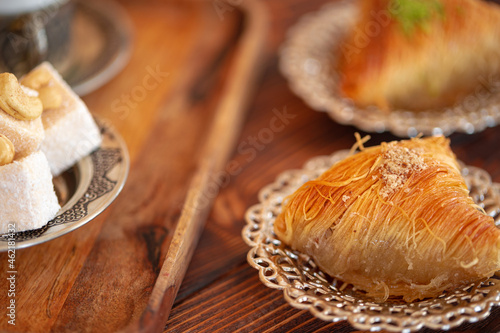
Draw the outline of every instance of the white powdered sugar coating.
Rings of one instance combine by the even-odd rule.
[[[57,72],[49,63],[43,63],[35,69],[42,69],[50,72],[52,79],[52,84],[58,87],[63,95],[63,103],[60,108],[46,110],[42,115],[43,125],[45,129],[45,138],[41,145],[41,150],[45,153],[52,173],[55,177],[73,165],[79,160],[93,151],[100,146],[102,141],[100,131],[88,109],[81,99],[74,93],[68,85]]]
[[[52,181],[52,177],[46,157],[42,152],[38,151],[28,156],[3,166],[0,166],[0,193],[2,194],[0,202],[0,233],[7,233],[9,223],[15,223],[15,231],[21,231],[39,228],[55,217],[60,208],[54,189]]]
[[[385,186],[380,190],[380,194],[384,199],[401,188],[407,180],[410,173],[418,172],[426,169],[428,166],[421,155],[419,150],[399,146],[394,141],[388,144],[387,150],[383,155],[383,162],[378,168]]]

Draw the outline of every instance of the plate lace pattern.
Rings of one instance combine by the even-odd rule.
[[[273,231],[273,223],[280,211],[284,198],[310,179],[316,178],[325,171],[334,163],[346,157],[350,152],[346,150],[337,152],[330,156],[321,156],[308,161],[302,170],[290,170],[279,175],[275,182],[263,188],[258,195],[260,203],[249,208],[245,216],[246,224],[242,232],[243,239],[251,248],[247,256],[248,263],[259,271],[260,280],[268,287],[283,290],[286,301],[295,308],[308,310],[316,317],[326,321],[348,320],[353,327],[362,330],[386,330],[392,332],[412,332],[424,327],[446,330],[458,326],[465,321],[476,322],[489,316],[492,305],[500,305],[500,274],[483,281],[468,285],[456,290],[445,292],[436,298],[406,303],[399,299],[390,299],[385,302],[377,302],[367,297],[363,293],[348,285],[323,273],[310,257],[286,247],[278,240]],[[494,218],[496,225],[500,226],[500,184],[492,182],[487,172],[479,168],[462,165],[462,173],[470,190],[472,198],[490,215]]]

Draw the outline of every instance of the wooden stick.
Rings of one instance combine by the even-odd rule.
[[[214,176],[218,171],[222,171],[232,152],[244,121],[244,112],[246,108],[246,104],[256,83],[258,70],[268,26],[267,13],[263,5],[257,0],[244,0],[240,7],[244,14],[245,24],[243,33],[237,47],[234,64],[231,70],[219,105],[205,145],[202,150],[201,157],[189,188],[184,206],[166,257],[152,291],[148,304],[139,321],[125,330],[132,332],[161,332],[165,326],[176,296],[205,224],[206,219],[219,189]]]

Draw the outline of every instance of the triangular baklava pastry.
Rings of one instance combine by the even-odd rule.
[[[286,199],[282,212],[275,221],[274,230],[279,239],[292,248],[311,256],[323,271],[366,292],[373,297],[384,299],[390,296],[401,296],[407,301],[437,296],[444,290],[450,290],[479,279],[492,276],[500,267],[500,231],[494,224],[493,218],[487,215],[472,200],[453,153],[449,147],[449,141],[442,136],[380,144],[370,148],[363,148],[361,152],[350,156],[335,164],[317,179],[306,183]]]
[[[338,61],[337,68],[340,75],[340,89],[345,96],[351,98],[360,106],[376,105],[384,110],[405,109],[416,111],[427,109],[436,109],[461,103],[469,103],[466,107],[472,108],[488,94],[498,93],[500,88],[500,5],[478,0],[361,0],[358,3],[360,12],[358,21],[336,52]],[[468,94],[477,97],[474,101],[463,100]]]

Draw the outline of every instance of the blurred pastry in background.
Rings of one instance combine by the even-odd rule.
[[[468,94],[497,93],[500,83],[500,6],[494,3],[477,0],[359,0],[359,18],[354,28],[348,34],[338,50],[338,61],[336,68],[340,76],[340,87],[343,94],[362,107],[374,105],[384,110],[403,109],[415,111],[448,107],[458,103]]]

